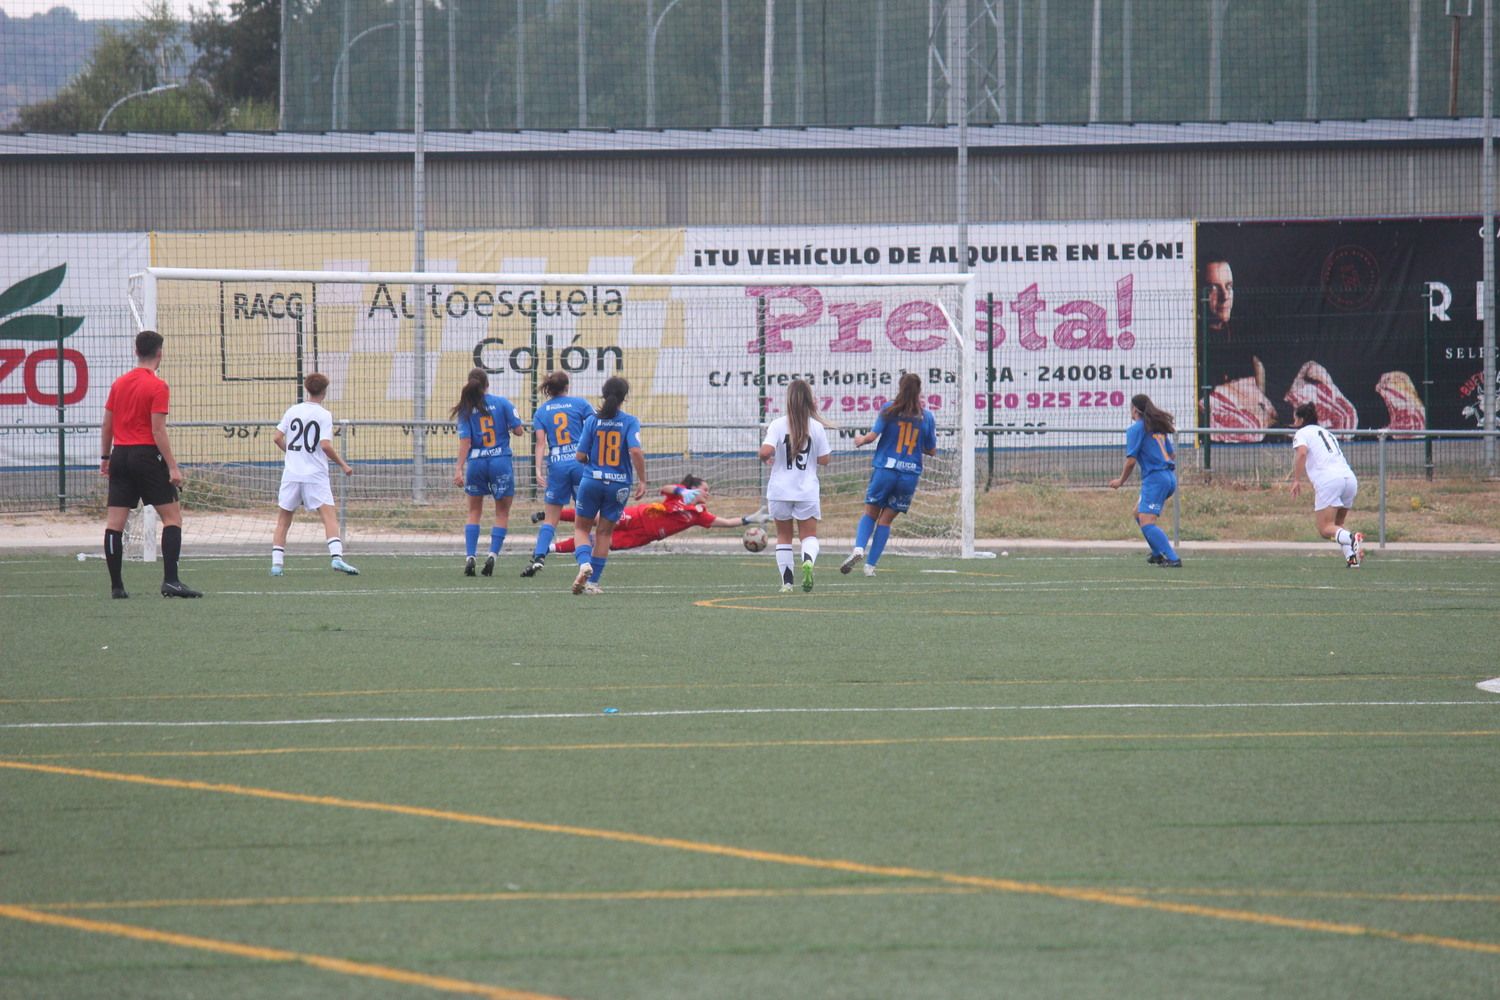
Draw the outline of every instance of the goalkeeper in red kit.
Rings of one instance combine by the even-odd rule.
[[[746,525],[766,523],[770,515],[760,511],[739,517],[726,517],[715,515],[707,510],[706,504],[710,496],[709,484],[697,476],[687,475],[677,484],[662,487],[660,501],[628,506],[616,526],[611,546],[612,550],[636,548],[664,539],[693,527],[714,528],[738,528]],[[552,547],[553,551],[565,553],[572,551],[575,543],[570,537],[557,541]],[[565,508],[561,514],[561,521],[573,521],[573,508]],[[541,519],[534,513],[533,521]]]

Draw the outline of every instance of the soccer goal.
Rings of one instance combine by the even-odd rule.
[[[902,372],[921,375],[924,405],[936,416],[939,452],[928,461],[911,512],[896,521],[889,552],[970,557],[974,553],[975,358],[967,275],[942,273],[841,275],[381,272],[174,268],[153,267],[138,276],[131,289],[136,321],[167,337],[162,372],[173,388],[173,444],[188,475],[183,505],[200,517],[192,533],[206,545],[266,544],[282,458],[271,440],[276,420],[301,397],[304,375],[319,370],[332,380],[326,402],[341,430],[335,444],[358,472],[346,482],[333,472],[348,541],[355,550],[449,550],[461,530],[463,501],[452,481],[458,443],[448,416],[472,367],[487,371],[493,393],[509,397],[525,420],[546,397],[541,382],[552,370],[569,373],[572,394],[597,402],[605,378],[624,375],[633,387],[625,408],[642,420],[651,502],[658,488],[693,473],[710,482],[715,513],[747,513],[761,506],[766,473],[756,454],[768,423],[782,412],[791,379],[810,382],[835,450],[822,479],[825,548],[853,535],[871,466],[873,446],[855,450],[853,440],[893,398]],[[541,506],[529,429],[515,439],[517,490],[509,551],[529,533],[528,512]],[[669,541],[675,548],[738,545],[737,535],[693,530]],[[320,539],[313,518],[300,519],[311,552]]]

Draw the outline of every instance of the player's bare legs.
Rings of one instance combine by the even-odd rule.
[[[284,552],[290,528],[295,512],[278,507],[277,523],[273,531],[272,563],[270,573],[274,577],[281,577],[284,573]]]
[[[482,575],[488,577],[493,575],[496,559],[507,532],[510,513],[513,503],[514,496],[495,497],[495,506],[493,526],[491,533],[491,545],[483,566]]]
[[[358,570],[343,559],[343,552],[336,509],[330,504],[323,504],[317,510],[325,530],[325,541],[328,546],[333,570],[350,575],[358,575]]]
[[[576,516],[574,522],[574,552],[585,546],[593,546],[591,537],[595,531],[596,519],[592,517]],[[591,565],[587,562],[580,562],[579,568],[572,585],[572,593],[576,595],[583,593],[585,588],[589,584],[592,573]]]
[[[797,520],[797,530],[801,543],[802,562],[801,567],[802,588],[804,592],[810,592],[814,585],[813,568],[820,549],[817,534],[819,521],[815,518]]]
[[[792,542],[796,522],[789,520],[774,520],[776,535],[776,557],[782,592],[789,592],[793,589],[794,573],[794,563],[792,555]]]
[[[1321,536],[1340,545],[1349,568],[1358,568],[1362,561],[1362,534],[1348,532],[1343,526],[1349,512],[1349,508],[1335,507],[1328,507],[1315,511],[1315,523]]]

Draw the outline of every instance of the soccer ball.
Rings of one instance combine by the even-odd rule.
[[[764,529],[757,525],[752,525],[743,533],[742,540],[745,548],[751,552],[760,552],[768,546],[768,537]]]

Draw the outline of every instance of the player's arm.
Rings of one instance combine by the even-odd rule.
[[[535,445],[534,449],[535,471],[537,483],[542,486],[547,485],[547,437],[545,431],[539,429],[534,432]]]
[[[1127,455],[1125,459],[1123,470],[1119,477],[1110,481],[1109,485],[1111,489],[1118,489],[1128,480],[1136,465],[1136,461],[1133,456]]]
[[[113,440],[113,415],[111,410],[105,409],[101,425],[101,450],[100,475],[104,477],[108,476],[109,457],[112,450]]]
[[[922,432],[922,449],[924,455],[931,456],[937,454],[937,446],[935,420],[930,411],[924,411],[924,418]]]
[[[704,518],[699,520],[698,524],[706,528],[727,528],[738,529],[748,525],[769,523],[771,519],[769,514],[762,510],[742,516],[720,516],[707,513]]]
[[[646,467],[643,449],[639,447],[630,447],[629,452],[635,475],[635,483],[632,498],[638,500],[646,494]]]
[[[172,451],[167,429],[167,422],[168,414],[164,412],[152,412],[151,417],[151,424],[153,439],[167,466],[170,481],[173,486],[180,486],[183,478]]]
[[[320,446],[326,456],[340,468],[347,477],[354,473],[354,469],[340,456],[331,440],[324,440]]]
[[[458,442],[458,450],[453,482],[457,486],[463,486],[465,481],[464,474],[471,440],[467,435],[467,428],[460,435]]]
[[[1303,481],[1307,479],[1306,468],[1308,449],[1306,445],[1299,445],[1294,448],[1295,456],[1292,471],[1288,478],[1291,482],[1291,495],[1296,498],[1300,493]]]
[[[858,448],[875,441],[879,435],[873,431],[870,431],[856,436],[853,440],[854,447]]]
[[[273,442],[279,450],[284,453],[287,449],[286,438],[284,433],[278,426],[273,437]]]

